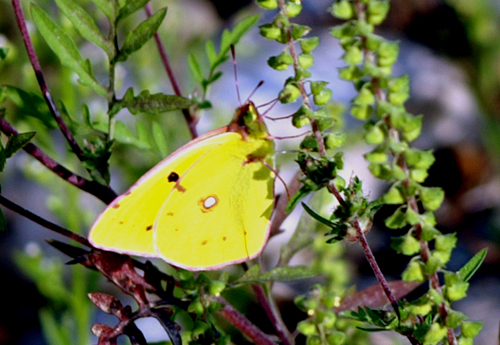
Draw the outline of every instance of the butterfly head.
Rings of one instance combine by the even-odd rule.
[[[249,137],[255,139],[260,139],[268,137],[268,132],[267,127],[264,122],[253,102],[249,101],[249,102],[243,105],[237,109],[235,116],[233,120],[229,126],[229,131],[237,132],[241,134],[245,139]]]

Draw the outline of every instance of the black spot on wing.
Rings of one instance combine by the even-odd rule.
[[[150,225],[146,227],[146,231],[148,231],[152,230],[153,226],[154,225]]]
[[[206,240],[202,241],[201,244],[202,246],[206,245],[208,241]]]
[[[171,172],[168,177],[168,181],[171,182],[175,182],[179,180],[179,175],[175,172]]]

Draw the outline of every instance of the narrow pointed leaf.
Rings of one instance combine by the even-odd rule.
[[[150,17],[138,25],[137,28],[130,32],[127,36],[118,56],[118,61],[125,61],[129,55],[138,50],[151,38],[158,29],[165,17],[167,9],[166,8],[162,8]]]
[[[107,89],[97,81],[90,72],[87,64],[80,54],[76,45],[69,35],[48,16],[45,12],[32,3],[31,9],[33,18],[41,34],[49,46],[59,58],[62,64],[75,72],[80,77],[79,81],[92,89],[101,96],[106,97],[107,95]]]
[[[189,54],[188,59],[189,66],[192,73],[194,77],[197,81],[201,83],[204,80],[202,72],[198,62],[193,54]]]
[[[307,204],[303,203],[302,202],[302,206],[303,206],[305,211],[312,217],[318,221],[330,227],[335,227],[338,225],[325,218],[320,215],[307,206]]]
[[[152,129],[154,141],[160,152],[162,156],[162,157],[166,157],[168,153],[168,149],[167,142],[165,135],[161,127],[158,122],[154,121],[153,121],[152,125]]]
[[[119,14],[117,18],[117,22],[118,22],[133,13],[144,7],[150,0],[128,0],[122,8],[120,9]]]
[[[185,109],[194,104],[193,101],[183,97],[172,95],[167,95],[159,93],[155,94],[150,94],[148,90],[142,92],[138,95],[134,97],[134,92],[132,88],[129,88],[123,98],[115,103],[109,114],[114,115],[120,110],[126,107],[134,115],[140,112],[143,112],[156,114],[168,111],[183,109]]]
[[[116,13],[115,15],[115,1],[117,0],[91,0],[107,17],[111,23],[115,22]]]
[[[114,56],[114,47],[113,43],[105,39],[102,35],[94,21],[91,17],[85,10],[72,0],[56,0],[57,5],[68,19],[69,19],[84,38],[94,43],[104,50],[109,57]]]
[[[14,153],[21,149],[35,136],[36,132],[24,132],[26,133],[21,133],[17,135],[9,137],[8,141],[5,148],[5,152],[6,158],[7,158],[11,157]]]
[[[464,265],[458,272],[460,277],[466,282],[470,279],[479,268],[480,266],[483,262],[486,257],[487,253],[487,249],[485,248],[479,252]]]
[[[133,134],[124,123],[120,121],[116,121],[114,131],[114,136],[115,140],[123,144],[131,145],[140,149],[148,149],[151,147],[147,141],[142,141],[134,136]]]
[[[319,273],[305,266],[287,266],[285,267],[278,267],[253,277],[251,276],[244,279],[240,278],[236,283],[262,283],[274,281],[281,282],[291,281],[309,278],[319,275],[317,274]]]
[[[29,92],[13,86],[6,85],[2,87],[2,89],[8,99],[10,99],[18,108],[19,114],[22,116],[32,116],[42,121],[47,127],[52,129],[57,128],[57,124],[52,116],[44,99],[36,93]]]

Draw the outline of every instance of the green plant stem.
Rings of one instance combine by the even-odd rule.
[[[284,345],[292,345],[292,338],[290,333],[283,321],[280,314],[278,309],[271,296],[267,296],[265,290],[261,285],[257,284],[253,284],[252,287],[261,305],[265,311],[268,317]],[[271,290],[271,284],[268,285],[269,291]]]
[[[177,96],[182,96],[181,92],[173,71],[170,64],[165,48],[157,31],[154,36],[158,51],[159,51],[161,58],[163,64],[168,77],[171,83],[172,87],[174,91]],[[189,109],[182,109],[182,112],[190,131],[191,135],[193,139],[198,136],[196,128],[196,117],[190,113]],[[145,10],[148,17],[151,17],[152,13],[151,8],[149,3],[146,3]]]
[[[32,156],[49,169],[64,180],[78,188],[96,197],[108,205],[117,195],[111,188],[100,184],[94,181],[88,180],[80,176],[73,173],[51,158],[42,150],[37,146],[30,142],[23,147],[23,150]],[[0,131],[9,136],[13,136],[19,134],[13,126],[4,118],[0,116]]]
[[[80,147],[69,129],[59,113],[55,105],[49,90],[39,62],[27,29],[23,12],[22,7],[19,0],[12,0],[12,3],[19,28],[21,32],[22,38],[25,46],[36,77],[41,90],[42,95],[45,100],[52,115],[56,121],[63,135],[69,144],[72,150],[76,155],[80,161],[86,160]]]
[[[86,246],[92,247],[86,238],[75,233],[58,225],[46,220],[14,203],[6,198],[0,194],[0,204],[26,218],[31,220],[36,223],[46,228]]]

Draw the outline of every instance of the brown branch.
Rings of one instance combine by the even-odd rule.
[[[86,246],[91,247],[91,246],[87,239],[84,237],[75,233],[56,224],[46,220],[14,203],[1,195],[0,196],[0,204],[11,210],[32,221],[46,228]]]
[[[86,160],[80,147],[69,129],[59,113],[55,105],[49,90],[39,62],[27,29],[21,5],[19,0],[12,0],[15,14],[20,31],[31,63],[43,96],[47,104],[52,115],[56,121],[62,133],[71,147],[72,151],[76,154],[80,161]]]
[[[100,184],[95,181],[88,180],[80,176],[73,173],[63,166],[48,156],[46,153],[33,143],[29,143],[22,148],[24,150],[57,175],[69,183],[86,192],[96,197],[108,205],[118,195],[110,188]],[[19,135],[14,127],[6,120],[4,118],[0,118],[0,131],[9,136]]]
[[[177,96],[182,96],[180,89],[168,59],[165,48],[157,31],[154,36],[157,47],[167,74],[172,86],[174,91]],[[196,138],[198,135],[196,129],[196,118],[192,115],[188,109],[182,109],[182,112],[191,133],[192,138]],[[151,8],[149,3],[145,5],[145,10],[148,17],[151,17],[152,13]]]
[[[212,296],[211,299],[224,305],[223,309],[220,312],[225,319],[238,329],[252,341],[256,344],[261,345],[276,345],[276,343],[270,339],[268,335],[264,333],[257,327],[252,323],[243,315],[233,307],[224,299],[221,297],[216,297]]]

